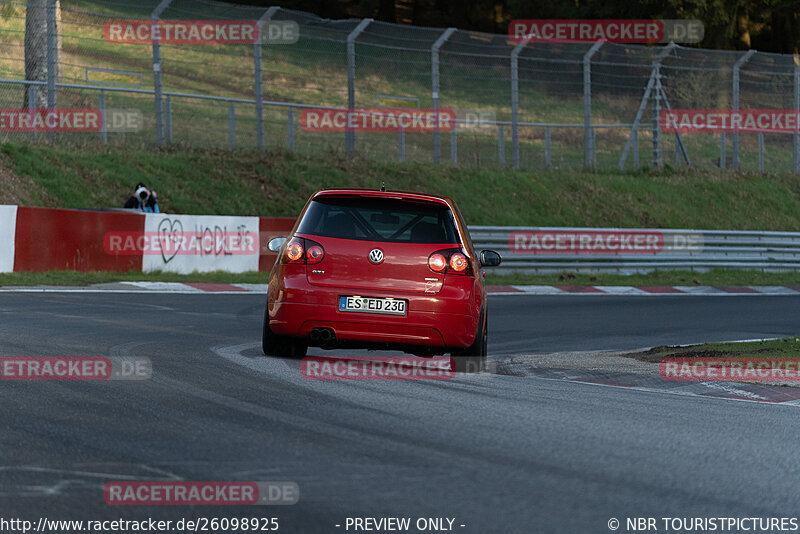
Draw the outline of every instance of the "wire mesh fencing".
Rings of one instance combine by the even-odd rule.
[[[672,166],[770,172],[800,172],[798,131],[666,132],[659,123],[660,114],[675,109],[800,110],[800,73],[796,56],[747,51],[717,51],[671,45],[653,46],[606,43],[515,43],[506,36],[447,28],[425,28],[361,19],[332,20],[284,8],[246,6],[207,0],[9,0],[0,5],[0,106],[3,110],[68,109],[98,110],[102,119],[96,128],[39,129],[0,127],[0,139],[87,143],[120,143],[282,149],[307,154],[331,153],[381,160],[492,168],[556,169],[588,167],[606,169]],[[349,121],[354,111],[382,118],[393,114],[434,117],[434,127],[353,128]],[[308,118],[311,111],[323,109],[333,124],[322,128]],[[444,127],[438,121],[446,111],[456,119]]]

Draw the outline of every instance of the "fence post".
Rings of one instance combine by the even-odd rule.
[[[37,87],[32,84],[27,85],[28,103],[28,110],[31,117],[33,117],[36,106]],[[31,140],[34,140],[36,137],[36,133],[31,131],[30,136]]]
[[[351,33],[347,37],[347,71],[348,93],[348,111],[352,112],[355,107],[355,41],[359,34],[371,23],[373,19],[368,18],[361,21]],[[345,148],[347,156],[353,156],[355,148],[355,132],[346,130],[345,135]]]
[[[254,44],[254,85],[256,112],[257,144],[258,148],[264,148],[263,100],[263,81],[262,58],[262,29],[264,24],[270,20],[279,7],[273,6],[268,8],[264,14],[259,19],[257,23],[259,32],[259,38]]]
[[[295,146],[295,141],[294,118],[294,113],[293,108],[290,107],[288,111],[288,147],[290,151],[294,152]]]
[[[505,158],[504,135],[504,128],[502,124],[498,126],[498,159],[500,167],[505,165]]]
[[[661,135],[659,122],[661,107],[661,101],[663,89],[661,82],[660,68],[663,60],[672,50],[677,45],[671,41],[658,55],[653,64],[653,71],[652,75],[654,83],[654,88],[655,92],[653,96],[654,101],[653,106],[654,113],[652,129],[653,145],[653,167],[659,170],[662,166]]]
[[[720,132],[720,169],[726,169],[726,139],[725,132]]]
[[[165,108],[166,138],[168,143],[172,145],[173,139],[173,122],[172,103],[170,95],[167,95],[165,99]]]
[[[732,108],[733,112],[739,111],[740,95],[740,69],[750,58],[756,51],[754,50],[749,50],[734,63],[732,74],[733,83],[732,90]],[[732,168],[735,172],[740,170],[739,159],[739,132],[734,130],[733,135],[732,158]]]
[[[47,65],[47,107],[51,109],[55,108],[57,103],[57,97],[56,88],[58,64],[57,63],[57,44],[56,11],[56,0],[47,0],[46,7],[46,23],[47,45],[46,57]]]
[[[105,94],[103,90],[100,90],[98,98],[98,107],[101,114],[101,124],[100,137],[103,143],[103,144],[107,144],[108,139],[107,132],[106,104]]]
[[[450,146],[451,154],[451,163],[455,166],[457,163],[457,123],[455,123],[453,128],[451,132]]]
[[[638,127],[634,126],[632,131],[633,153],[633,161],[634,169],[638,171],[640,163],[639,160],[639,148],[638,131]]]
[[[603,44],[603,41],[597,41],[586,53],[583,58],[583,81],[584,103],[584,138],[585,166],[591,168],[595,167],[596,158],[595,149],[591,132],[591,59]]]
[[[449,38],[454,33],[456,29],[451,27],[444,31],[433,44],[431,48],[432,89],[432,96],[433,106],[437,128],[434,131],[434,153],[433,158],[435,163],[440,163],[441,151],[441,145],[440,132],[438,128],[439,122],[439,117],[438,113],[439,105],[440,75],[439,77],[439,50]]]
[[[660,73],[660,62],[653,65],[656,89],[653,99],[653,117],[652,132],[653,154],[653,167],[659,170],[662,166],[661,140],[659,120],[661,108]]]
[[[164,135],[162,101],[162,77],[160,47],[160,37],[158,29],[159,18],[161,14],[168,7],[172,0],[162,0],[151,14],[151,25],[153,59],[154,89],[156,122],[156,135],[158,145],[164,145]]]
[[[631,145],[636,141],[637,158],[638,156],[638,137],[634,139],[638,134],[638,129],[650,98],[654,90],[659,94],[662,90],[660,82],[656,83],[660,78],[660,71],[657,67],[676,45],[674,42],[670,42],[658,55],[653,62],[650,76],[632,125],[631,131],[620,158],[618,165],[619,170],[623,170]],[[658,129],[658,124],[656,123],[654,128]],[[654,135],[654,144],[656,139]],[[658,132],[654,131],[655,135]]]
[[[552,168],[551,143],[551,132],[549,127],[545,127],[545,164],[547,169]]]
[[[229,102],[228,112],[228,116],[229,144],[231,149],[234,149],[236,144],[235,119],[235,106],[233,102]]]
[[[758,160],[759,172],[764,172],[764,134],[759,132],[758,137]]]
[[[800,111],[800,61],[797,55],[794,56],[795,62],[793,77],[794,103],[794,109],[796,113]],[[793,135],[793,172],[796,174],[800,173],[800,134],[796,131]]]
[[[401,125],[398,132],[398,161],[401,163],[405,162],[405,134],[404,130]]]
[[[519,169],[520,164],[519,157],[518,112],[519,103],[518,86],[518,56],[527,43],[523,42],[516,45],[512,51],[510,59],[511,75],[511,96],[512,118],[512,160],[514,169]]]

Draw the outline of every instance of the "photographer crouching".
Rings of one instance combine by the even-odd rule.
[[[156,192],[148,189],[142,182],[137,184],[134,194],[125,202],[124,208],[137,210],[150,213],[160,213],[158,205],[157,196]]]

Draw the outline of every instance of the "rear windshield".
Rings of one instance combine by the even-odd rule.
[[[440,204],[383,198],[355,197],[323,197],[312,201],[299,226],[298,232],[305,234],[329,237],[373,241],[424,244],[460,244],[455,229],[452,214],[447,206]]]

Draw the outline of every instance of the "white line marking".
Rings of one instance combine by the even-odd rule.
[[[623,386],[593,382],[576,381],[559,378],[551,378],[535,376],[528,376],[524,378],[531,378],[540,380],[555,381],[565,383],[592,386],[607,387],[625,390],[652,393],[659,393],[667,395],[672,395],[688,397],[692,397],[698,399],[730,401],[752,403],[762,405],[785,406],[800,407],[800,399],[791,401],[777,402],[760,401],[748,399],[700,395],[696,393],[677,390],[666,390],[651,388],[640,386]]]

